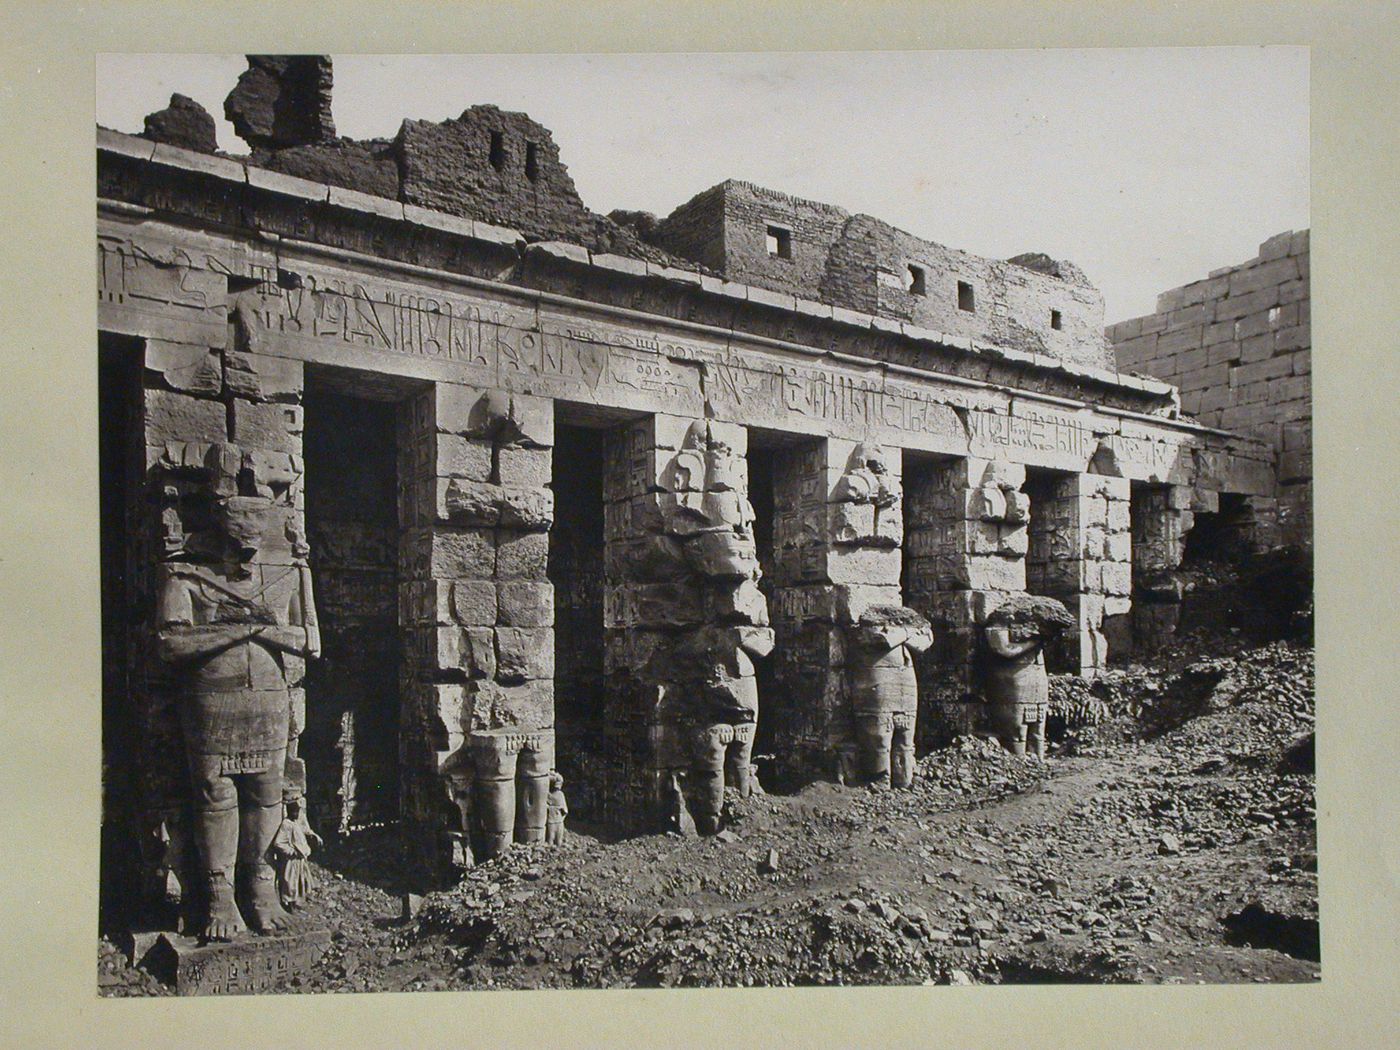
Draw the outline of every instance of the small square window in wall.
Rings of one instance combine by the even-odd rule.
[[[911,264],[908,267],[909,279],[907,289],[909,293],[916,295],[926,295],[926,277],[924,268]]]
[[[1062,330],[1062,315],[1060,311],[1052,309],[1050,312],[1050,327],[1054,330]]]
[[[527,142],[526,146],[525,169],[525,176],[531,181],[536,181],[538,177],[538,166],[537,145],[532,142]]]
[[[791,259],[791,231],[779,226],[769,225],[766,228],[766,243],[768,254],[773,257]]]
[[[498,172],[504,168],[505,158],[503,132],[493,130],[490,134],[489,155],[489,162]]]
[[[970,312],[976,312],[974,290],[971,284],[967,282],[959,281],[957,285],[958,308],[963,311]]]

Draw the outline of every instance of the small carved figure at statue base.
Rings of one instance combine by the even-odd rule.
[[[1048,707],[1048,677],[1044,660],[1044,648],[1060,632],[1074,625],[1074,618],[1063,605],[1053,599],[1021,594],[999,607],[988,617],[985,625],[982,682],[992,731],[1007,749],[1017,755],[1031,754],[1040,759],[1045,757],[1045,725]]]
[[[684,771],[674,771],[668,776],[664,790],[662,804],[664,830],[668,833],[689,837],[698,834],[697,829],[686,802],[683,781],[685,777]]]
[[[277,861],[279,894],[282,905],[289,909],[299,906],[306,898],[315,884],[308,860],[312,851],[311,839],[321,845],[321,838],[308,824],[300,801],[288,801],[286,814],[273,840],[272,851]]]
[[[565,822],[568,812],[568,805],[563,788],[564,778],[556,770],[549,773],[549,793],[547,799],[547,815],[545,841],[551,845],[562,845],[565,838]]]
[[[449,831],[446,836],[447,848],[445,852],[448,859],[449,866],[455,871],[465,871],[475,866],[475,859],[468,834],[456,831]]]

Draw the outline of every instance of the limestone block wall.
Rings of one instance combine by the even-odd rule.
[[[402,175],[400,200],[453,214],[469,214],[485,221],[514,227],[530,236],[560,237],[585,242],[591,237],[592,219],[580,198],[549,130],[522,113],[505,112],[492,105],[472,106],[455,119],[438,123],[405,119],[395,142]]]
[[[1104,305],[1102,296],[1075,267],[1040,256],[1017,257],[1022,261],[992,260],[922,239],[868,215],[853,216],[831,248],[820,290],[822,300],[959,336],[980,339],[1095,367],[1112,367],[1112,354],[1102,334]],[[916,284],[913,267],[921,273],[921,283]]]
[[[815,299],[823,277],[830,247],[837,239],[851,214],[838,207],[807,200],[738,180],[729,180],[694,197],[658,223],[651,240],[678,255],[695,259],[721,272],[730,280]],[[771,224],[790,233],[790,257],[777,257],[769,253],[766,230]]]
[[[398,674],[399,670],[396,404],[343,397],[309,380],[305,397],[306,508],[322,644],[322,656],[309,665],[307,675],[307,725],[302,748],[308,764],[308,813],[314,827],[325,833],[368,822],[392,821],[398,818]]]
[[[1121,368],[1173,382],[1181,388],[1182,410],[1204,423],[1261,439],[1278,451],[1278,540],[1283,543],[1311,546],[1312,409],[1309,274],[1309,231],[1280,233],[1261,244],[1256,258],[1211,272],[1208,277],[1162,293],[1153,314],[1120,322],[1106,329]]]
[[[655,244],[716,269],[728,279],[897,320],[962,337],[981,339],[1086,365],[1112,368],[1112,355],[1103,336],[1103,298],[1076,267],[1036,254],[1005,261],[983,258],[913,236],[878,219],[731,179],[702,193],[659,222],[648,235]],[[771,226],[789,234],[786,257],[772,253],[767,235]],[[922,272],[921,282],[915,288],[913,267]]]

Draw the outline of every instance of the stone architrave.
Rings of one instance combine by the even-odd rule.
[[[609,685],[605,724],[611,747],[602,808],[614,818],[632,825],[664,823],[671,785],[683,785],[683,802],[700,833],[718,831],[726,785],[746,795],[759,700],[753,660],[769,654],[773,644],[766,601],[758,588],[759,571],[753,534],[753,510],[747,499],[746,430],[733,425],[658,414],[611,433],[604,464],[605,525],[605,669]]]
[[[548,400],[439,382],[404,405],[400,418],[400,522],[403,532],[400,583],[400,617],[410,643],[403,687],[403,778],[406,816],[417,827],[424,863],[438,865],[444,838],[457,862],[494,856],[513,843],[543,839],[546,794],[554,757],[553,640],[553,589],[546,576],[549,529],[553,520],[552,470],[553,410]]]

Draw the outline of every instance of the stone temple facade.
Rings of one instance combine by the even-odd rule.
[[[1090,677],[1104,668],[1113,638],[1169,632],[1170,614],[1134,615],[1135,592],[1169,607],[1186,531],[1227,497],[1267,518],[1277,497],[1275,448],[1186,418],[1172,384],[1117,370],[1103,332],[1103,299],[1074,266],[1036,254],[991,261],[922,240],[873,218],[732,181],[709,189],[661,220],[641,213],[595,214],[584,208],[548,131],[525,116],[478,105],[441,125],[407,120],[391,141],[337,139],[329,117],[329,64],[256,61],[229,100],[251,154],[217,155],[185,99],[138,137],[99,129],[97,261],[102,420],[106,816],[149,888],[192,865],[186,698],[167,658],[169,574],[218,591],[249,575],[197,575],[199,538],[229,524],[210,509],[260,499],[278,523],[253,572],[301,571],[302,601],[263,619],[293,628],[278,684],[288,697],[286,794],[324,834],[376,819],[403,823],[411,863],[439,864],[457,842],[481,855],[542,836],[550,772],[565,775],[573,818],[639,830],[667,826],[684,809],[702,832],[719,826],[725,786],[745,791],[755,753],[775,755],[793,774],[899,784],[913,752],[987,726],[977,671],[983,624],[1002,603],[1027,593],[1060,600],[1073,617],[1051,664]]]

